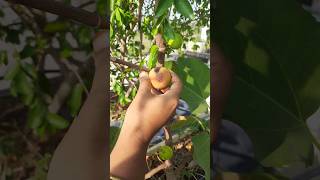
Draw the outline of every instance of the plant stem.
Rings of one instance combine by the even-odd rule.
[[[104,17],[102,17],[94,13],[89,12],[85,10],[68,5],[64,4],[64,3],[53,0],[5,0],[11,3],[20,4],[28,7],[52,13],[82,23],[92,27],[97,27],[101,29],[109,29],[109,22],[108,18]]]
[[[159,33],[158,33],[155,38],[156,45],[157,45],[159,49],[158,50],[158,62],[157,66],[163,67],[164,65],[165,55],[165,51],[166,49],[164,39],[163,39],[161,34]]]
[[[133,69],[137,69],[136,70],[149,72],[150,70],[147,68],[143,66],[141,68],[140,66],[126,61],[119,59],[117,59],[113,57],[112,58],[111,56],[110,61],[118,64],[127,66]]]

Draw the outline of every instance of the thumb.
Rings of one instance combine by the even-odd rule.
[[[137,95],[141,96],[139,95],[145,96],[143,95],[151,94],[151,88],[152,88],[150,80],[147,72],[143,71],[142,71],[139,76],[139,81],[140,83],[139,88],[137,94]]]

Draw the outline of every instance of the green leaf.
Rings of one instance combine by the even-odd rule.
[[[211,179],[210,178],[210,137],[208,133],[204,132],[201,133],[192,137],[193,149],[193,158],[200,166],[205,172],[205,176],[207,180]]]
[[[28,126],[33,129],[36,129],[44,122],[47,111],[47,107],[41,100],[37,99],[30,108],[28,112],[28,117],[27,115],[28,122]]]
[[[300,162],[308,163],[313,151],[312,143],[319,149],[320,145],[313,137],[305,122],[307,118],[319,108],[320,100],[320,53],[317,47],[320,40],[320,24],[307,12],[302,9],[300,5],[289,0],[279,1],[274,0],[266,1],[251,1],[247,0],[238,2],[227,0],[221,2],[219,6],[221,10],[216,14],[218,27],[215,32],[216,41],[228,58],[233,62],[235,77],[225,114],[233,121],[241,126],[249,135],[254,145],[255,154],[263,165],[281,167]],[[236,3],[231,7],[229,3]]]
[[[109,3],[105,1],[107,0],[98,0],[96,4],[96,8],[98,13],[100,16],[105,17],[107,14],[107,9],[110,9],[106,7],[109,5],[107,4]]]
[[[37,72],[36,67],[32,64],[28,63],[24,63],[22,64],[21,62],[21,67],[34,79],[38,78],[37,77]]]
[[[115,13],[116,19],[118,24],[121,25],[123,24],[120,10],[118,9],[120,8],[116,8]]]
[[[64,129],[68,127],[69,126],[69,122],[65,119],[59,115],[54,113],[48,113],[46,117],[47,121],[48,119],[49,124],[50,124],[54,127],[58,129]]]
[[[44,28],[44,32],[51,33],[61,32],[67,30],[69,26],[70,25],[66,22],[51,22],[47,24],[46,24]]]
[[[79,28],[79,29],[77,33],[78,39],[78,40],[81,45],[86,45],[90,44],[91,40],[92,34],[90,29],[86,27],[83,27]]]
[[[172,6],[173,2],[173,0],[160,0],[158,3],[155,13],[155,16],[158,17],[162,16],[165,12],[167,12],[170,7]]]
[[[109,129],[110,135],[109,133],[110,145],[109,143],[110,150],[109,152],[111,153],[114,146],[115,145],[119,135],[121,129],[120,128],[111,126]]]
[[[183,85],[183,89],[181,94],[181,98],[187,102],[189,106],[190,110],[194,114],[198,114],[203,112],[207,110],[208,106],[206,102],[206,98],[210,96],[210,71],[208,66],[204,64],[201,60],[197,59],[187,58],[179,58],[177,62],[173,67],[173,71],[179,76],[182,81]]]
[[[161,146],[159,150],[159,157],[163,160],[168,160],[172,158],[173,156],[173,149],[169,146]]]
[[[26,45],[20,53],[20,58],[23,59],[33,56],[35,52],[34,50],[36,49],[30,45]]]
[[[0,10],[0,16],[1,18],[4,17],[4,14],[2,10]]]
[[[34,93],[35,93],[33,84],[29,80],[24,72],[20,70],[17,73],[12,80],[13,88],[14,86],[15,90],[20,97],[24,104],[29,105],[31,104],[34,97]]]
[[[0,51],[0,66],[2,64],[7,65],[8,63],[8,59],[7,52],[3,50],[4,51]]]
[[[83,88],[81,84],[79,83],[77,84],[76,84],[71,93],[71,94],[70,98],[68,102],[68,106],[70,111],[70,113],[74,118],[78,113],[82,103],[82,97],[84,89]]]
[[[167,19],[165,21],[164,19],[163,26],[163,34],[164,38],[167,43],[171,40],[173,40],[175,37],[175,32],[171,26]]]
[[[150,53],[148,63],[148,68],[151,69],[155,67],[158,60],[158,46],[156,45],[152,45],[152,47],[150,49]]]
[[[193,10],[188,0],[174,0],[174,3],[175,7],[179,13],[187,18],[191,18],[192,19],[194,17],[193,12]]]
[[[192,116],[188,116],[187,115],[186,120],[182,120],[176,121],[170,124],[170,130],[175,133],[183,133],[183,132],[191,130],[191,131],[195,131],[199,130],[199,124],[196,118]]]
[[[60,56],[65,59],[67,59],[71,57],[72,55],[72,49],[67,47],[66,47],[61,50],[63,51],[60,51]]]
[[[5,41],[8,42],[15,44],[19,44],[20,42],[20,37],[19,39],[20,31],[11,29],[7,31],[7,33]]]
[[[4,79],[7,80],[12,80],[17,74],[21,69],[19,64],[16,65],[12,68],[7,71],[5,76]]]

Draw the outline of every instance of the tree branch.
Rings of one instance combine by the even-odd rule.
[[[85,85],[85,84],[83,80],[79,74],[78,72],[78,68],[75,66],[69,63],[68,60],[66,60],[62,62],[68,67],[69,71],[70,70],[74,73],[77,78],[79,82],[83,88],[87,96],[89,95],[89,92],[86,86]]]
[[[158,33],[155,38],[156,45],[157,45],[159,49],[158,52],[158,60],[157,64],[158,62],[157,66],[159,66],[163,67],[164,65],[165,55],[165,51],[166,49],[164,39],[163,39],[161,34],[159,33]]]
[[[64,3],[53,0],[6,0],[6,1],[27,6],[28,7],[48,12],[79,22],[87,25],[93,27],[97,27],[101,29],[109,29],[109,18],[105,18],[98,15],[94,13],[89,12],[79,8],[64,4]]]
[[[140,39],[140,46],[139,53],[141,62],[142,60],[142,51],[143,37],[143,33],[141,25],[142,15],[142,9],[144,1],[145,0],[139,0],[139,5],[138,20],[139,35]]]
[[[92,0],[87,2],[86,2],[82,4],[79,6],[77,7],[79,8],[83,8],[87,6],[91,5],[95,3],[96,2]]]
[[[115,57],[111,57],[110,60],[112,62],[122,65],[127,66],[133,69],[137,69],[136,70],[149,72],[150,70],[147,68],[143,66],[141,67],[138,65],[122,60],[114,58]]]
[[[161,164],[155,168],[151,170],[146,174],[145,175],[145,179],[148,179],[155,175],[156,173],[160,172],[160,171],[165,169],[173,165],[168,161],[165,161],[165,162]]]

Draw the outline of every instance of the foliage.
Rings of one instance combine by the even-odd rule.
[[[209,26],[209,1],[181,0],[177,1],[175,0],[143,1],[143,5],[137,0],[114,0],[111,5],[110,30],[110,38],[111,56],[116,60],[111,62],[111,78],[110,85],[115,95],[115,102],[122,107],[114,109],[111,113],[117,114],[113,111],[125,111],[127,107],[134,97],[137,90],[137,79],[139,72],[132,65],[124,67],[116,61],[125,61],[140,66],[145,66],[150,69],[155,67],[158,61],[159,48],[155,41],[156,35],[160,34],[166,42],[166,48],[165,67],[174,71],[180,78],[183,82],[184,86],[181,98],[187,102],[193,115],[186,118],[189,120],[173,123],[170,129],[175,133],[179,133],[192,132],[196,134],[202,132],[208,135],[207,127],[208,123],[203,123],[201,119],[197,116],[204,113],[208,113],[208,105],[205,100],[209,97],[210,87],[210,75],[208,66],[196,58],[189,58],[184,55],[187,42],[195,42],[199,41],[198,35],[202,27]],[[162,160],[174,160],[178,150],[174,146],[160,146],[157,155]],[[210,175],[208,169],[210,166],[210,154],[206,153],[199,158],[196,156],[198,164],[205,170],[207,180]],[[209,144],[209,136],[195,136],[195,142],[194,144],[197,154],[204,143]],[[114,146],[114,137],[117,137],[118,129],[113,129],[110,135],[113,139],[110,146]],[[171,57],[174,53],[178,53],[180,57],[176,60],[172,60]],[[206,41],[207,47],[210,41]],[[209,151],[209,146],[205,148]]]
[[[94,64],[91,55],[92,49],[91,44],[95,30],[80,24],[76,24],[61,17],[56,17],[46,13],[27,8],[23,6],[10,4],[4,1],[0,10],[0,41],[6,46],[13,47],[13,52],[4,49],[0,51],[0,67],[7,70],[3,79],[10,83],[10,92],[12,96],[9,102],[1,101],[0,105],[1,111],[0,153],[1,158],[0,165],[0,174],[3,179],[45,179],[49,161],[51,155],[65,129],[70,125],[72,120],[78,113],[84,98],[85,90],[89,88],[93,77]],[[98,0],[97,3],[87,3],[96,7],[96,12],[106,18],[107,10],[107,5],[104,0]],[[47,63],[57,65],[57,69],[47,69]],[[61,96],[61,89],[64,89],[65,96]],[[16,149],[25,152],[25,154],[19,154]],[[22,167],[26,168],[18,171],[14,170]]]
[[[288,0],[280,1],[271,0],[267,1],[255,1],[251,0],[235,1],[219,1],[219,6],[216,10],[217,25],[215,35],[215,40],[232,61],[235,71],[235,79],[230,99],[227,105],[226,116],[244,128],[254,143],[255,154],[261,163],[266,166],[281,167],[287,166],[293,163],[302,162],[308,165],[312,165],[313,153],[312,143],[319,150],[320,146],[308,128],[305,121],[320,105],[319,76],[319,60],[320,54],[317,49],[320,35],[320,24],[306,11],[297,2]]]

